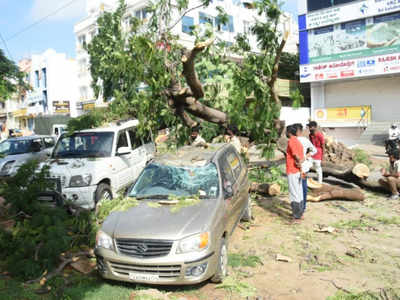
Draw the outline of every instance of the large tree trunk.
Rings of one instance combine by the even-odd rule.
[[[363,201],[365,197],[363,193],[360,189],[351,189],[343,188],[339,186],[324,184],[320,184],[316,182],[311,179],[308,179],[308,185],[310,192],[307,197],[307,201],[316,202],[328,200],[338,200],[359,201]]]
[[[281,188],[279,184],[274,183],[270,184],[266,183],[252,183],[249,190],[250,192],[254,192],[262,195],[269,196],[275,196],[280,195],[281,191]]]

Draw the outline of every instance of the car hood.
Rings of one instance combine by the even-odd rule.
[[[160,207],[151,207],[147,204],[151,201],[145,200],[141,200],[139,205],[124,212],[116,212],[111,214],[103,224],[103,230],[114,238],[153,239],[160,239],[177,240],[185,237],[208,229],[216,213],[219,201],[215,199],[206,199],[195,205],[181,208],[176,212],[171,212],[172,205],[164,205]]]
[[[93,174],[102,170],[105,170],[106,168],[105,164],[110,165],[110,169],[112,164],[106,161],[110,158],[101,158],[79,158],[57,159],[51,159],[46,162],[50,167],[50,172],[56,174],[60,174],[72,176],[75,175],[80,175],[84,173],[88,173]]]
[[[24,163],[28,160],[32,158],[32,154],[30,153],[23,153],[25,154],[8,155],[1,159],[0,160],[0,166],[1,166],[7,162],[10,161],[17,161],[15,162],[19,165],[21,165]]]

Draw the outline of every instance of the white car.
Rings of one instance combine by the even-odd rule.
[[[94,209],[98,203],[105,199],[110,199],[118,192],[132,184],[155,153],[155,146],[150,137],[145,141],[136,137],[137,119],[107,127],[85,130],[76,132],[71,135],[63,134],[58,140],[49,163],[51,178],[60,179],[63,198],[71,201],[76,205],[88,209]]]
[[[34,160],[45,161],[51,155],[55,142],[54,137],[48,136],[32,135],[34,136],[18,137],[12,138],[5,140],[0,143],[0,156],[3,156],[0,160],[0,176],[2,177],[15,175],[21,166],[30,160]]]

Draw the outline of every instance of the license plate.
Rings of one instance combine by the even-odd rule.
[[[158,281],[159,279],[159,275],[140,274],[136,273],[129,273],[129,279],[135,281],[147,281],[151,282]]]

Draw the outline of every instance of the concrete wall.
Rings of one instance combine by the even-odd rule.
[[[325,84],[325,107],[332,107],[355,106],[364,105],[371,105],[372,109],[372,121],[380,122],[387,121],[398,120],[400,112],[400,75],[399,77],[370,79],[341,82],[333,82]]]
[[[296,123],[302,123],[304,126],[309,121],[310,117],[310,108],[300,107],[302,108],[295,109],[291,107],[282,107],[281,110],[280,120],[285,121],[286,125],[288,125]]]

